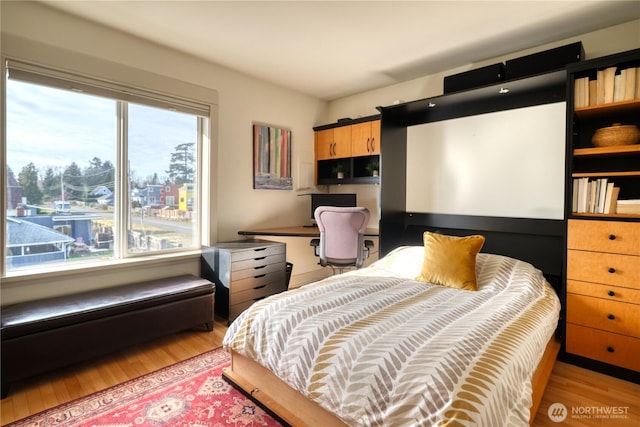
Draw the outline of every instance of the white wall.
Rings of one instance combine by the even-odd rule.
[[[215,90],[218,94],[217,145],[217,161],[214,167],[212,180],[216,185],[214,192],[216,211],[211,223],[213,230],[210,234],[218,241],[239,239],[238,230],[256,227],[276,227],[284,225],[304,224],[308,222],[308,197],[298,197],[298,191],[266,190],[254,190],[252,183],[252,147],[251,126],[253,121],[283,126],[291,129],[293,149],[292,164],[294,187],[313,181],[313,167],[305,168],[300,165],[313,165],[313,126],[325,123],[323,117],[327,107],[326,102],[246,76],[214,64],[72,16],[35,2],[1,2],[2,53],[47,65],[46,47],[50,46],[52,51],[67,52],[73,60],[87,56],[166,76]],[[34,277],[26,280],[3,279],[2,304],[56,294],[72,292],[82,288],[109,286],[169,274],[158,266],[142,269],[129,266],[125,275],[114,272],[92,273],[92,280],[83,280],[76,274],[49,275],[46,279]],[[304,268],[320,270],[317,266],[306,259],[312,252],[307,240],[304,249],[291,245],[287,258],[295,265],[295,273],[305,273]],[[197,272],[200,264],[196,256],[171,265],[173,274]],[[117,80],[128,76],[112,76]]]
[[[331,102],[326,117],[328,122],[334,121],[341,117],[354,117],[367,116],[378,112],[374,107],[392,105],[397,99],[406,102],[436,96],[443,94],[443,80],[445,76],[474,69],[545,50],[579,41],[582,41],[585,52],[586,59],[595,58],[640,47],[640,20],[635,20],[630,22],[562,40],[530,49],[513,53],[502,57],[491,58],[481,62],[471,64],[444,72],[423,77],[340,99]]]

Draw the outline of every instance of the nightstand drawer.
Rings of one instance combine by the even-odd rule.
[[[640,305],[640,289],[628,288],[572,280],[567,280],[567,292],[570,293],[595,297],[615,301]]]
[[[640,339],[601,331],[594,329],[568,323],[566,331],[566,351],[570,353],[629,369],[640,372]]]
[[[571,294],[567,294],[567,299],[566,303],[567,311],[567,322],[630,336],[640,338],[640,306],[633,304],[624,303],[586,296]]]
[[[278,281],[264,284],[255,288],[251,288],[240,292],[235,292],[229,295],[229,304],[231,307],[248,301],[252,303],[263,298],[279,293],[287,289],[282,279]]]
[[[567,250],[567,278],[576,280],[615,285],[625,287],[640,288],[640,257],[636,256],[603,253],[575,250]]]
[[[568,249],[577,249],[582,250],[634,255],[640,255],[640,223],[631,222],[609,221],[575,220],[569,220],[567,242]]]

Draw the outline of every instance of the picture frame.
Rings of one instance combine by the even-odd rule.
[[[293,190],[293,182],[291,172],[291,154],[292,150],[291,141],[291,130],[286,128],[254,122],[252,125],[253,143],[253,189],[262,189]]]

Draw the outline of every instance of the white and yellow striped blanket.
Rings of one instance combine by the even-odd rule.
[[[423,247],[402,247],[366,268],[336,276],[259,301],[243,313],[229,328],[223,342],[226,347],[257,361],[291,386],[352,426],[424,426],[445,425],[490,426],[528,426],[531,401],[531,377],[558,322],[560,303],[555,293],[539,271],[529,264],[499,255],[478,254],[477,261],[478,292],[463,291],[414,281],[421,267]]]

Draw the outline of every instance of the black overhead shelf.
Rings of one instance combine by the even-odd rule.
[[[566,101],[566,70],[559,71],[521,78],[459,92],[383,107],[376,107],[382,114],[383,121],[386,125],[407,126],[510,109]],[[509,92],[503,93],[506,88]]]

